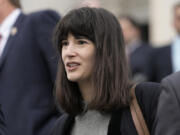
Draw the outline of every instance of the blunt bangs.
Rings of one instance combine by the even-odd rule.
[[[78,11],[80,10],[75,9],[70,12],[61,20],[57,26],[56,36],[57,40],[55,40],[56,44],[61,51],[62,46],[61,45],[62,40],[66,40],[67,38],[69,33],[76,37],[82,36],[90,40],[94,43],[95,43],[94,30],[94,20],[92,15],[87,13],[86,9],[82,10]]]

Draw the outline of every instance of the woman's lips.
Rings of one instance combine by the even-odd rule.
[[[76,62],[67,62],[66,67],[68,71],[73,71],[77,69],[80,64]]]

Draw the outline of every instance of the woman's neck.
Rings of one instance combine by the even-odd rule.
[[[84,100],[85,100],[85,102],[89,103],[92,99],[94,89],[93,88],[92,82],[90,81],[85,81],[78,83],[80,91]]]

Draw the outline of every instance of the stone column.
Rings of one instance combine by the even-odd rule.
[[[171,41],[175,34],[175,32],[172,25],[172,9],[173,5],[179,0],[150,0],[150,10],[149,14],[150,24],[150,38],[151,42],[157,46],[161,46],[166,44]]]

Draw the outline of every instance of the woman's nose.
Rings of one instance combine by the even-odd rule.
[[[76,56],[76,50],[74,46],[75,45],[71,43],[71,44],[68,45],[65,50],[66,53],[64,53],[68,56],[66,57],[72,57]]]

